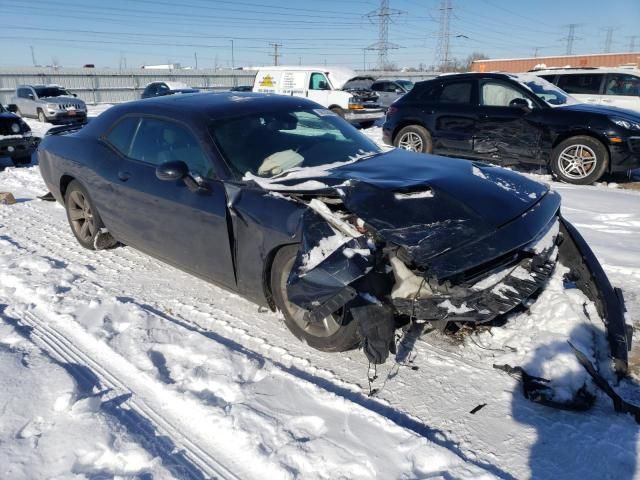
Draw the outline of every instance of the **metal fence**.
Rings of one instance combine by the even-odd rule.
[[[170,70],[132,69],[128,70],[83,68],[61,68],[57,69],[32,67],[24,68],[2,67],[0,71],[0,103],[8,104],[18,85],[57,84],[69,89],[88,104],[116,103],[140,98],[141,92],[148,83],[155,81],[167,81],[180,82],[202,90],[225,90],[235,86],[252,85],[256,71],[242,70]],[[415,81],[425,80],[437,76],[435,72],[391,72],[371,71],[358,73],[372,76],[376,78],[403,78]]]

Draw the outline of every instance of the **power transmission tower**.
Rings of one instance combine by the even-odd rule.
[[[370,21],[376,20],[378,24],[378,41],[366,48],[370,50],[378,51],[378,69],[383,70],[388,67],[389,63],[388,56],[389,49],[397,49],[401,46],[388,42],[389,28],[389,24],[394,16],[400,15],[405,13],[399,10],[393,10],[389,8],[389,0],[381,0],[379,8],[366,15]]]
[[[582,39],[575,36],[575,28],[581,25],[573,23],[566,26],[569,28],[568,36],[561,39],[562,40],[566,40],[567,44],[566,49],[566,55],[573,55],[573,45],[575,40]]]
[[[606,32],[606,37],[605,42],[604,53],[610,53],[611,51],[612,42],[613,38],[614,27],[607,27]]]
[[[447,71],[450,61],[449,57],[450,53],[450,22],[453,8],[452,4],[452,0],[441,0],[440,7],[438,41],[436,49],[436,58],[437,68]]]
[[[274,49],[274,53],[270,55],[274,58],[274,65],[277,66],[279,65],[279,58],[281,55],[279,52],[279,48],[283,46],[282,44],[274,43],[270,43],[270,44]]]

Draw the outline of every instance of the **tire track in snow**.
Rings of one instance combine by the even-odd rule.
[[[175,460],[177,452],[187,460],[178,465],[180,477],[193,479],[210,478],[239,479],[233,470],[238,468],[237,464],[232,468],[226,466],[215,458],[223,450],[217,449],[213,454],[189,439],[189,433],[185,433],[180,426],[185,420],[181,418],[168,418],[166,408],[164,415],[158,412],[149,402],[150,398],[144,393],[149,388],[143,388],[127,373],[120,368],[124,360],[114,352],[106,355],[92,355],[86,350],[78,348],[78,344],[87,345],[89,334],[82,340],[79,335],[72,336],[55,328],[45,319],[31,312],[25,312],[20,319],[21,323],[31,328],[30,334],[37,344],[53,358],[62,364],[85,366],[100,380],[100,386],[107,388],[112,401],[125,397],[123,405],[151,423],[157,430],[154,436],[157,440],[156,446],[162,449],[162,444],[167,444],[166,440],[160,441],[161,436],[169,438],[174,451],[164,451],[163,462],[169,457]],[[160,395],[163,385],[155,385],[151,390]],[[109,369],[105,365],[112,365]]]

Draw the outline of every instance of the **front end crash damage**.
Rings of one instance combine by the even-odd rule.
[[[346,309],[351,313],[343,321],[358,321],[365,353],[372,363],[383,363],[394,349],[394,329],[411,321],[429,322],[439,329],[489,322],[511,311],[536,295],[552,273],[558,261],[570,270],[565,280],[568,288],[578,288],[594,303],[605,324],[616,372],[623,376],[627,371],[627,357],[631,342],[631,328],[625,323],[623,298],[620,291],[612,287],[594,254],[574,227],[560,216],[560,197],[552,192],[538,193],[536,202],[516,217],[500,225],[483,222],[468,208],[432,186],[421,185],[399,189],[380,188],[362,181],[350,181],[336,189],[336,195],[288,194],[308,206],[300,225],[301,246],[287,285],[289,300],[306,311],[305,322],[318,322],[335,312]]]

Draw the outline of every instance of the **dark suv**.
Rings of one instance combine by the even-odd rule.
[[[14,165],[27,164],[31,163],[31,155],[37,145],[37,140],[32,134],[30,127],[20,118],[14,113],[17,109],[15,105],[12,105],[7,109],[0,105],[0,157],[9,156],[12,160]]]
[[[640,166],[640,114],[619,108],[581,104],[549,82],[532,74],[469,73],[465,74],[444,75],[428,81],[417,83],[414,88],[389,108],[383,130],[384,142],[409,150],[482,160],[503,165],[534,164],[548,166],[556,178],[575,184],[589,184],[598,180],[604,173],[627,171]]]

